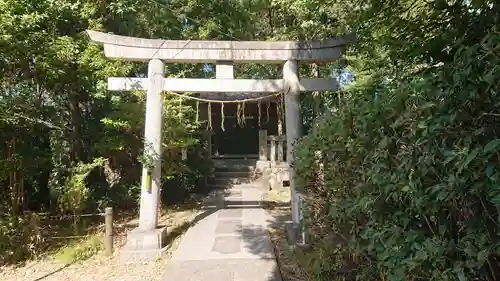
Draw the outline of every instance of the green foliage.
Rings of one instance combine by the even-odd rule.
[[[348,89],[344,95],[341,108],[332,111],[314,126],[310,134],[304,138],[298,151],[297,167],[299,176],[308,195],[306,223],[311,231],[315,248],[322,258],[316,274],[317,280],[332,280],[343,277],[347,280],[496,280],[499,274],[498,252],[500,248],[498,215],[500,167],[499,158],[500,144],[498,138],[500,79],[500,36],[491,34],[476,44],[459,49],[454,56],[453,62],[404,80],[373,77]],[[314,151],[322,151],[324,167],[324,179],[317,173]]]
[[[106,160],[103,158],[98,158],[87,164],[81,163],[78,164],[72,169],[71,173],[62,189],[58,190],[59,205],[62,212],[66,212],[70,211],[74,214],[80,214],[86,208],[86,204],[89,199],[90,191],[88,187],[87,177],[95,168],[103,166]]]
[[[17,262],[23,260],[27,257],[34,257],[38,255],[40,250],[40,245],[42,244],[43,240],[41,236],[41,230],[39,226],[39,219],[36,215],[16,216],[12,216],[5,212],[0,215],[0,251],[3,253],[0,256],[0,264]]]
[[[231,9],[230,3],[210,2],[211,9],[200,9],[199,5],[186,5],[181,1],[173,1],[166,9],[148,2],[122,0],[109,3],[90,1],[28,1],[6,0],[0,2],[0,121],[2,151],[0,158],[0,199],[9,204],[3,210],[14,216],[2,218],[0,226],[4,227],[0,244],[8,249],[16,248],[15,245],[31,245],[30,239],[6,238],[11,232],[22,233],[26,223],[16,223],[22,210],[45,211],[55,214],[68,212],[79,213],[95,213],[107,206],[130,209],[137,206],[142,165],[138,160],[143,153],[144,110],[145,106],[144,93],[111,93],[107,91],[107,76],[136,76],[146,73],[146,64],[106,59],[101,46],[90,43],[84,30],[91,29],[131,36],[185,39],[213,35],[215,30],[194,23],[183,28],[186,16],[201,22],[212,19],[219,25],[229,21],[214,18],[219,8]],[[206,170],[197,136],[199,126],[194,121],[194,105],[171,97],[166,99],[163,150],[163,181],[167,187],[173,179],[179,179],[181,189],[191,193],[199,187],[194,185]],[[196,77],[203,74],[203,66],[171,64],[166,69],[167,75]],[[188,149],[190,159],[198,159],[187,162],[180,159],[180,148]],[[20,250],[15,255],[30,257],[30,250]],[[6,260],[18,260],[6,252]],[[246,30],[240,26],[234,25],[235,30]],[[246,12],[238,7],[240,14]],[[167,190],[165,197],[170,196]]]

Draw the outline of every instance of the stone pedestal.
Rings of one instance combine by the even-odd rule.
[[[287,241],[288,244],[293,246],[306,247],[309,245],[308,242],[308,238],[306,232],[301,229],[300,225],[296,224],[291,221],[285,223],[285,230]]]
[[[155,261],[163,257],[167,246],[167,227],[162,227],[151,230],[142,230],[139,228],[134,229],[127,234],[127,241],[125,246],[120,250],[120,261],[123,263],[145,263]]]
[[[289,171],[289,167],[286,163],[282,163],[282,164],[276,167],[270,167],[266,169],[265,169],[264,173],[269,179],[269,187],[272,189],[279,188],[283,188],[284,186],[284,182],[286,181],[290,181]]]
[[[307,247],[309,244],[309,238],[306,229],[305,229],[302,221],[304,217],[303,212],[303,207],[304,209],[303,202],[306,200],[303,194],[297,192],[296,195],[297,208],[298,218],[298,223],[292,221],[285,223],[285,229],[287,237],[287,240],[290,245],[294,245],[303,247]]]
[[[260,173],[264,173],[269,167],[270,169],[270,162],[266,160],[258,160],[256,163],[256,171]]]
[[[282,184],[278,179],[276,175],[277,174],[271,174],[271,175],[269,179],[269,187],[271,190],[275,190],[275,189],[283,187],[282,186]]]

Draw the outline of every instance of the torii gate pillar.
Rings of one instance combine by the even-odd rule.
[[[292,212],[292,219],[295,227],[300,226],[299,208],[298,199],[296,191],[295,170],[293,166],[295,145],[297,141],[302,135],[302,119],[300,109],[300,92],[298,72],[298,62],[294,60],[288,60],[283,67],[283,76],[285,95],[285,115],[286,129],[287,151],[287,161],[289,164],[289,171]]]
[[[164,86],[164,64],[162,60],[158,59],[151,59],[148,64],[148,85],[147,93],[144,140],[145,139],[144,153],[147,163],[143,167],[141,183],[140,213],[139,220],[139,229],[143,231],[155,230],[158,222],[158,212],[161,183],[161,161],[162,147],[163,99],[162,94]]]

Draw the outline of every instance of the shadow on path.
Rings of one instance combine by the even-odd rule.
[[[183,239],[187,239],[177,251],[176,259],[168,263],[162,281],[189,281],[193,280],[208,281],[216,280],[221,281],[283,281],[268,227],[271,223],[267,216],[265,208],[270,207],[288,206],[288,203],[276,203],[265,200],[256,200],[259,196],[259,191],[251,191],[247,193],[244,189],[236,189],[220,192],[205,200],[202,212],[196,216],[194,220],[174,230],[172,236],[177,236],[198,223]],[[198,224],[202,220],[208,222]]]
[[[62,271],[63,270],[76,263],[76,261],[69,263],[53,271],[35,279],[32,281],[40,281],[53,275],[57,273]]]

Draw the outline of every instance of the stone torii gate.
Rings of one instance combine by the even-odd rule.
[[[108,91],[147,90],[145,129],[145,142],[149,144],[155,155],[161,155],[162,101],[162,92],[235,93],[260,93],[264,95],[280,92],[285,93],[285,112],[287,151],[287,157],[289,164],[293,159],[294,143],[302,134],[302,122],[299,99],[300,92],[329,91],[338,89],[337,79],[299,79],[298,70],[298,63],[332,62],[340,59],[343,48],[355,39],[351,36],[341,37],[320,41],[206,41],[147,39],[121,36],[93,31],[87,31],[92,41],[103,44],[105,55],[109,58],[119,58],[130,61],[148,61],[148,78],[108,78]],[[157,228],[161,167],[160,159],[156,159],[150,177],[145,167],[142,175],[139,228],[129,234],[128,245],[134,249],[161,249],[163,230]],[[216,63],[216,79],[164,78],[164,63]],[[283,78],[262,80],[248,79],[234,79],[233,67],[234,63],[252,63],[283,64]],[[299,213],[293,167],[289,167],[292,204],[292,218],[295,225],[299,225]]]

